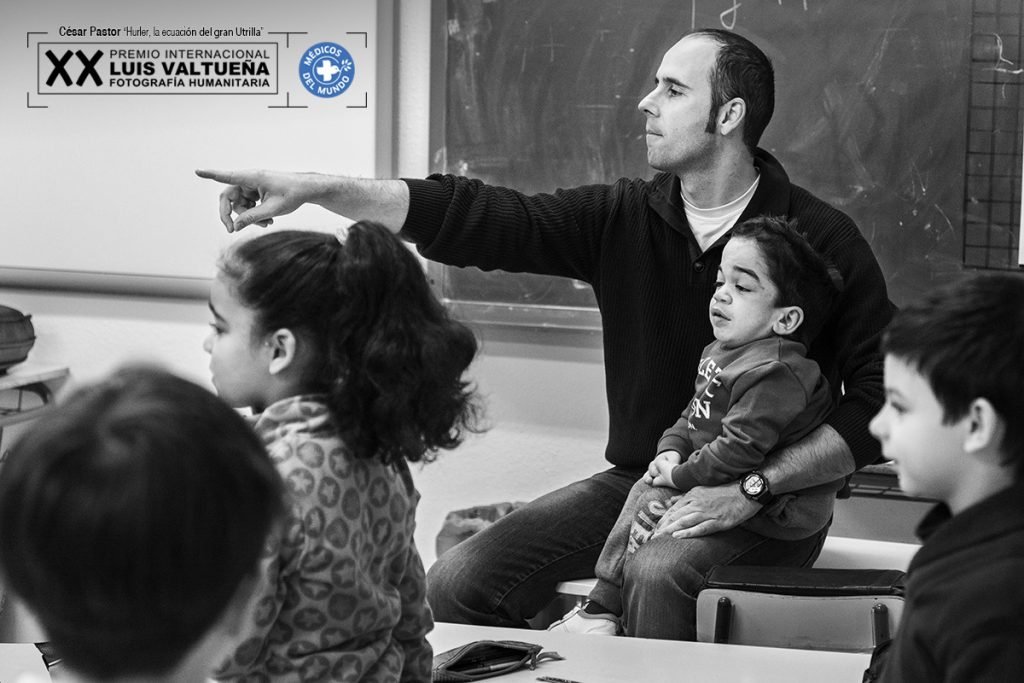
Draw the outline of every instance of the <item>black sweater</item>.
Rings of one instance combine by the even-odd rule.
[[[863,680],[903,683],[998,683],[1024,680],[1024,524],[1024,486],[1019,481],[1010,488],[993,495],[951,517],[947,506],[939,504],[924,517],[917,532],[925,542],[910,563],[907,576],[905,608],[895,636],[887,651],[883,648],[873,659],[871,671],[882,670],[880,679],[870,675]]]
[[[592,284],[602,318],[609,424],[606,460],[621,467],[646,467],[664,430],[676,421],[689,399],[701,351],[713,338],[708,313],[725,236],[702,254],[685,218],[678,177],[662,172],[652,180],[622,179],[611,185],[594,185],[530,196],[461,177],[435,175],[425,180],[408,180],[411,207],[401,235],[417,244],[424,257],[450,265],[567,276]],[[759,149],[755,162],[762,176],[757,190],[740,220],[763,214],[791,217],[810,244],[839,268],[846,286],[829,319],[807,354],[818,362],[835,393],[842,387],[845,393],[827,420],[846,441],[859,467],[879,458],[877,442],[868,434],[867,425],[883,401],[882,366],[877,339],[893,314],[884,279],[870,248],[851,219],[790,182],[779,162]]]

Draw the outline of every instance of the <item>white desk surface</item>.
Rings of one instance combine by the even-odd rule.
[[[553,650],[565,657],[564,661],[542,661],[534,671],[527,669],[492,679],[504,683],[535,682],[538,676],[551,676],[582,683],[796,683],[804,682],[859,683],[870,659],[868,654],[858,654],[602,636],[588,636],[533,630],[484,627],[438,622],[428,638],[437,654],[476,640],[516,640],[542,645],[545,651]]]
[[[14,644],[0,643],[0,683],[18,683],[19,680],[46,681],[50,680],[41,655],[34,645],[26,644]]]
[[[579,683],[819,683],[859,683],[870,659],[869,655],[801,650],[601,636],[586,636],[535,630],[499,628],[438,623],[428,638],[436,654],[478,640],[516,640],[538,644],[565,657],[564,661],[542,661],[534,671],[528,669],[494,678],[503,683],[535,682],[538,676],[551,676]],[[34,674],[40,676],[32,680],[49,680],[40,656],[32,645],[0,644],[0,682],[17,681],[20,674]]]

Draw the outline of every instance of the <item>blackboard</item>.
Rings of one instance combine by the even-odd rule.
[[[447,0],[435,2],[435,53],[443,56],[433,88],[433,168],[531,192],[654,174],[646,164],[643,118],[635,105],[651,87],[662,53],[691,28],[707,26],[734,29],[757,43],[776,65],[776,112],[760,144],[783,162],[791,179],[852,216],[873,247],[887,279],[892,299],[899,304],[962,268],[967,119],[972,28],[970,3],[959,0],[893,0],[879,3],[842,0],[766,0],[739,3],[732,0]],[[590,287],[561,279],[444,267],[434,269],[443,295],[471,317],[509,323],[597,325]]]
[[[229,238],[217,218],[218,185],[193,175],[196,168],[267,168],[392,177],[394,0],[313,0],[298,4],[230,0],[214,3],[137,3],[126,0],[89,3],[62,0],[45,3],[15,3],[5,8],[0,45],[0,150],[0,184],[5,188],[3,225],[0,229],[0,286],[206,298],[216,259]],[[257,93],[211,87],[204,91],[168,93],[142,86],[131,92],[108,93],[113,73],[147,76],[142,69],[155,67],[159,77],[172,49],[179,55],[198,50],[269,54],[270,86]],[[303,88],[301,63],[308,49],[328,41],[347,48],[356,69],[348,90],[334,97],[319,97]],[[344,222],[322,210],[304,209],[275,223],[279,225],[330,230]],[[54,66],[45,53],[63,55],[72,84],[44,87]],[[94,57],[104,82],[99,88],[72,53],[75,49]],[[200,56],[187,62],[199,67]]]

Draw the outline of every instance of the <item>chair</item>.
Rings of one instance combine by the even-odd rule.
[[[877,645],[890,639],[895,631],[903,610],[904,572],[897,569],[788,568],[747,566],[721,566],[713,569],[697,599],[697,641],[793,648],[857,652],[869,652]]]
[[[698,597],[697,640],[815,649],[866,651],[891,636],[895,631],[903,607],[902,584],[897,582],[920,546],[916,544],[828,536],[813,569],[753,568],[753,576],[739,576],[746,587],[731,586],[732,594],[713,594],[705,590]],[[556,591],[581,603],[594,586],[595,578],[583,578],[559,583]],[[796,584],[816,582],[831,583],[832,594],[790,594]],[[833,570],[861,570],[863,574],[835,574]],[[756,584],[765,584],[765,590],[752,590]],[[719,604],[719,597],[726,597],[729,602]],[[726,574],[724,579],[731,581],[737,577]],[[810,578],[798,573],[812,571]]]
[[[909,566],[910,561],[920,546],[916,544],[827,536],[814,568],[841,568],[862,569],[881,568],[906,570]],[[588,577],[561,582],[555,587],[558,594],[573,597],[579,602],[583,601],[595,585],[596,579]]]

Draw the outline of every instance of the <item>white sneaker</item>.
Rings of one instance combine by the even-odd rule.
[[[561,632],[589,635],[619,635],[619,619],[611,614],[591,614],[583,611],[581,607],[577,606],[560,619],[549,626],[547,630]]]

